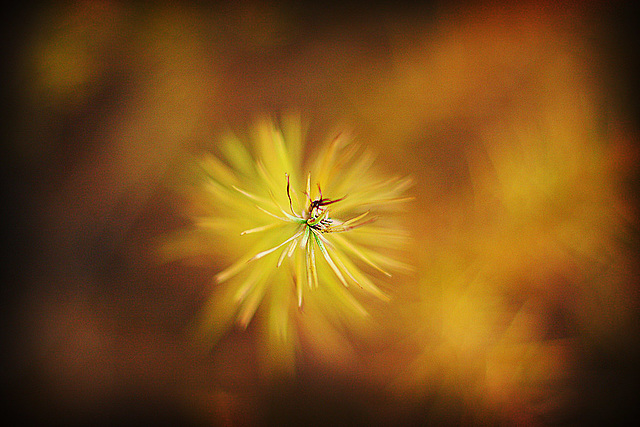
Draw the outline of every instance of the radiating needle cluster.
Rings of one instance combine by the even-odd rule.
[[[315,298],[315,306],[339,307],[349,315],[361,317],[368,314],[361,301],[367,295],[386,301],[390,297],[375,283],[390,278],[392,271],[409,272],[411,266],[391,256],[401,250],[409,240],[408,233],[399,225],[398,216],[404,203],[412,199],[405,194],[412,183],[410,178],[384,177],[374,171],[372,154],[354,143],[346,133],[340,133],[318,149],[309,162],[305,162],[304,132],[298,116],[284,116],[281,129],[268,119],[258,121],[246,145],[230,134],[221,139],[219,157],[209,154],[199,163],[199,179],[190,194],[194,205],[201,211],[193,217],[193,228],[181,232],[164,247],[168,257],[209,254],[236,259],[215,276],[215,287],[221,288],[205,309],[204,329],[218,337],[233,321],[245,328],[261,305],[266,306],[269,329],[282,338],[287,338],[292,313],[291,306],[302,308],[306,298]]]

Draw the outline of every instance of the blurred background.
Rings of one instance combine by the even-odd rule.
[[[6,249],[3,285],[3,384],[13,413],[25,422],[70,425],[227,425],[578,424],[622,421],[637,412],[639,242],[638,223],[638,37],[632,5],[622,2],[424,2],[409,6],[246,0],[235,2],[186,2],[171,6],[111,1],[47,2],[6,13],[2,39],[6,92],[2,179]],[[184,332],[211,291],[211,278],[224,265],[159,264],[153,255],[159,236],[186,224],[170,184],[186,156],[215,146],[217,136],[228,128],[244,130],[259,113],[275,114],[297,110],[310,122],[309,143],[313,148],[338,126],[349,126],[360,141],[380,153],[379,166],[415,177],[414,202],[408,221],[415,240],[411,250],[417,273],[394,281],[391,304],[373,313],[368,336],[337,335],[318,318],[308,318],[300,340],[296,377],[282,383],[265,381],[258,368],[260,329],[233,332],[205,357],[194,351]]]

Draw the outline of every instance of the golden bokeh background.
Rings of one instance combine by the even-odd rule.
[[[170,6],[102,0],[24,6],[4,25],[8,96],[5,201],[10,239],[4,290],[5,386],[17,416],[28,422],[73,425],[211,425],[596,424],[619,421],[635,410],[638,348],[638,213],[637,44],[631,7],[603,2],[431,2],[410,6],[244,0],[239,2],[188,2]],[[301,317],[295,377],[277,383],[268,377],[259,326],[232,332],[207,355],[198,353],[185,332],[215,285],[211,279],[229,260],[161,264],[154,256],[159,237],[186,224],[183,201],[173,192],[183,161],[204,149],[215,149],[217,138],[229,129],[242,134],[258,115],[297,111],[309,122],[309,144],[312,151],[336,129],[351,128],[357,140],[379,153],[377,164],[383,171],[412,175],[414,201],[406,219],[414,239],[409,261],[416,266],[415,274],[398,276],[389,285],[393,301],[373,307],[370,322],[335,327],[319,309]],[[277,349],[265,359],[278,363]]]

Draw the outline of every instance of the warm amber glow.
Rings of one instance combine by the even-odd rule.
[[[600,2],[442,2],[409,7],[357,6],[251,0],[227,4],[155,5],[89,0],[24,9],[7,28],[10,105],[6,170],[18,176],[7,185],[8,230],[17,230],[10,247],[6,329],[9,385],[17,399],[14,408],[25,424],[124,424],[301,425],[312,423],[369,425],[464,425],[619,424],[635,407],[633,380],[638,352],[638,123],[633,121],[638,95],[632,82],[636,23],[623,5]],[[313,246],[317,270],[311,270],[295,225],[273,218],[274,204],[318,220],[337,218],[348,226],[366,222],[382,199],[408,196],[416,198],[403,210],[351,231],[338,229],[326,236],[343,253],[328,261],[319,245]],[[207,197],[195,197],[198,183],[186,169],[205,150],[213,154],[201,164],[215,178]],[[331,140],[345,128],[353,131],[346,140],[364,149],[323,164]],[[205,355],[189,332],[204,311],[212,334],[196,342],[212,345]],[[310,199],[324,198],[344,200],[312,214],[304,192],[311,171]],[[291,169],[273,139],[272,117],[286,139]],[[189,261],[161,263],[156,255],[167,235],[177,236],[164,255]],[[285,119],[288,111],[297,111],[309,128]],[[412,177],[410,190],[402,180],[388,181],[391,176]],[[356,189],[374,182],[386,183],[362,193]],[[240,292],[245,284],[257,284],[260,292]],[[302,296],[291,279],[303,276]],[[285,172],[290,177],[291,209],[287,195]],[[254,127],[255,117],[271,118]]]

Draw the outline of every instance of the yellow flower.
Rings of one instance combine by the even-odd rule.
[[[337,308],[343,320],[362,318],[368,314],[361,300],[368,296],[388,302],[389,296],[378,284],[391,277],[391,271],[408,272],[412,267],[390,255],[403,249],[410,237],[397,223],[396,217],[404,202],[412,199],[404,194],[412,183],[410,178],[383,177],[373,169],[373,154],[356,145],[346,133],[340,133],[319,150],[313,161],[305,162],[304,132],[299,117],[289,115],[282,118],[281,130],[267,119],[260,119],[253,130],[248,147],[231,134],[224,137],[219,145],[221,158],[208,154],[199,163],[200,178],[191,189],[193,205],[199,207],[200,213],[193,216],[193,227],[178,234],[164,246],[165,256],[175,259],[189,255],[218,255],[231,263],[214,276],[214,292],[199,324],[200,340],[215,342],[235,323],[245,329],[262,306],[266,311],[266,324],[271,342],[291,343],[292,318],[302,312],[307,298],[315,298],[314,306],[335,313]]]

